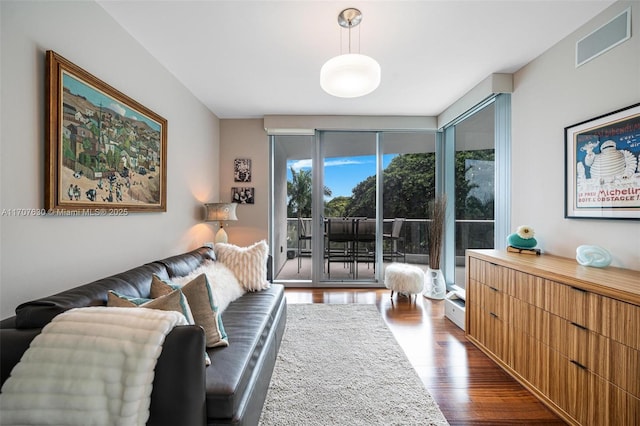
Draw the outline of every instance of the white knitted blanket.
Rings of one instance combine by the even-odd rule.
[[[55,317],[33,341],[3,386],[0,396],[0,425],[144,425],[148,419],[154,371],[166,335],[177,325],[188,324],[182,313],[139,308],[90,307],[74,309]]]

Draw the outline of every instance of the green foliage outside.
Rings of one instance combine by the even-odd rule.
[[[325,204],[325,217],[347,217],[347,208],[351,201],[351,197],[341,196],[337,196],[332,199]]]
[[[390,163],[383,173],[383,214],[385,218],[403,217],[410,219],[428,218],[429,202],[435,198],[435,153],[399,154]],[[469,168],[466,164],[466,160],[494,160],[494,150],[478,150],[456,152],[455,168],[456,190],[455,197],[456,219],[493,219],[493,199],[484,203],[475,197],[469,196],[470,191],[478,185],[466,180],[466,174]],[[375,217],[376,176],[371,176],[360,182],[353,188],[351,197],[336,197],[325,203],[325,217]],[[293,180],[286,182],[289,200],[287,211],[288,217],[311,217],[311,191],[312,183],[310,170],[301,170],[297,173],[292,169]],[[325,196],[331,196],[331,190],[325,187]]]
[[[474,196],[469,195],[472,189],[477,188],[477,184],[469,182],[466,178],[466,174],[469,169],[466,165],[466,160],[484,160],[493,162],[495,158],[494,150],[480,150],[476,151],[460,151],[456,152],[455,172],[456,180],[455,206],[456,212],[455,216],[457,220],[473,220],[494,219],[494,197],[484,203]]]
[[[295,217],[299,218],[304,217],[311,217],[312,213],[311,209],[312,191],[312,181],[311,170],[300,170],[297,172],[291,167],[292,180],[287,182],[287,193],[289,200],[287,207],[287,217]],[[324,187],[324,196],[331,196],[331,191],[328,187]]]

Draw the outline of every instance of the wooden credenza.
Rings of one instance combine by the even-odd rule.
[[[498,250],[466,250],[466,334],[470,340],[568,423],[586,425],[640,425],[640,271],[609,267],[595,268],[581,266],[573,259],[547,255],[516,254]]]

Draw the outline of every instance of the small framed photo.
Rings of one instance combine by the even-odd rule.
[[[614,219],[640,220],[640,172],[639,168],[640,146],[640,103],[639,103],[565,128],[565,218]]]
[[[232,187],[232,202],[240,204],[254,204],[254,195],[255,191],[254,187]]]
[[[234,159],[234,182],[251,182],[251,159]]]

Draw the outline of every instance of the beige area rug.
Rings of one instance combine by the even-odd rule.
[[[287,325],[260,421],[263,426],[306,425],[448,425],[436,403],[426,389],[374,305],[350,304],[343,305],[307,304],[287,305],[288,312]]]

